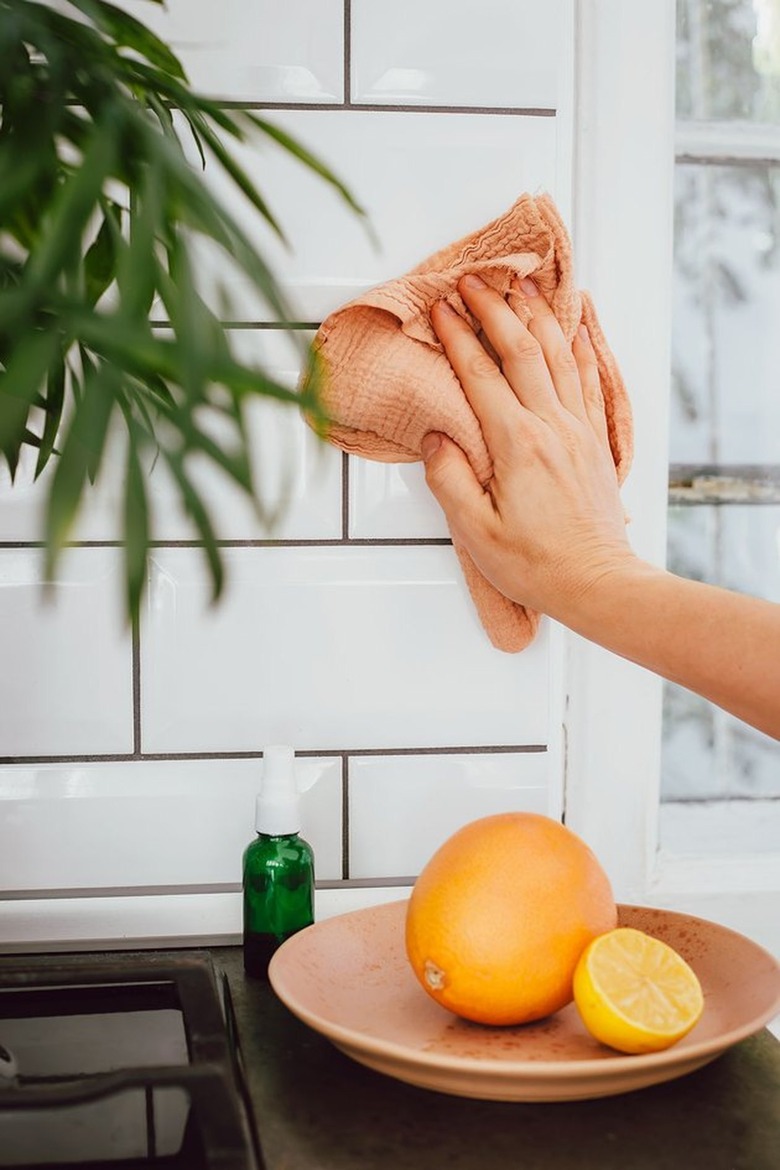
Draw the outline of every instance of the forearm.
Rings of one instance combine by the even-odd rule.
[[[686,579],[636,560],[598,579],[561,619],[578,633],[616,653],[698,693],[771,736],[780,739],[780,605]]]

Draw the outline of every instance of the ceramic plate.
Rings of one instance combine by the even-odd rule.
[[[780,964],[767,952],[744,936],[711,922],[678,913],[643,907],[620,906],[620,924],[636,927],[669,943],[692,965],[702,984],[706,1002],[703,1016],[691,1034],[663,1053],[627,1057],[601,1045],[587,1034],[573,1004],[545,1020],[517,1027],[488,1027],[461,1020],[436,1004],[420,987],[404,954],[406,900],[355,911],[322,921],[294,935],[275,953],[268,972],[273,988],[292,1012],[349,1056],[368,1067],[414,1085],[466,1097],[518,1101],[576,1100],[622,1093],[681,1076],[711,1061],[732,1045],[761,1029],[780,1009]]]

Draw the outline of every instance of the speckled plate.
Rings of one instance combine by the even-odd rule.
[[[705,993],[705,1012],[692,1033],[663,1053],[627,1057],[599,1044],[585,1030],[573,1005],[538,1023],[515,1027],[488,1027],[461,1020],[436,1004],[420,987],[405,957],[404,943],[405,900],[351,912],[319,922],[293,936],[275,953],[268,972],[273,988],[293,1013],[355,1060],[375,1070],[415,1085],[461,1096],[496,1100],[542,1101],[585,1099],[627,1092],[684,1075],[708,1063],[731,1046],[761,1029],[780,1009],[780,965],[769,953],[742,935],[708,921],[660,909],[620,906],[620,924],[636,927],[673,945],[695,969]]]

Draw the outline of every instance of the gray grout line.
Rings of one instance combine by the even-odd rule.
[[[422,113],[433,114],[556,118],[558,109],[551,107],[513,107],[469,106],[404,103],[374,103],[349,101],[341,102],[283,102],[279,101],[251,102],[237,102],[219,101],[220,108],[228,110],[298,111],[392,113]]]
[[[315,880],[315,888],[319,890],[340,889],[366,889],[383,888],[399,886],[412,886],[416,880],[416,876],[410,875],[393,876],[386,876],[357,879],[353,878],[340,880],[336,879],[329,879]]]
[[[0,757],[0,766],[43,764],[93,763],[130,763],[151,762],[257,760],[262,759],[262,749],[251,751],[148,752],[58,755],[24,755]],[[420,756],[475,755],[484,754],[524,754],[547,753],[547,744],[515,744],[511,745],[493,745],[398,747],[321,749],[312,748],[296,751],[296,756],[303,758],[348,758]]]
[[[342,466],[341,487],[342,497],[341,501],[342,541],[349,542],[350,516],[350,469],[349,456],[344,450],[342,453]]]
[[[141,757],[142,747],[141,711],[140,625],[140,621],[133,621],[132,633],[131,663],[132,677],[132,704],[133,726],[133,754],[137,757]]]
[[[352,45],[352,23],[351,0],[343,0],[343,30],[344,50],[343,63],[344,75],[343,82],[344,104],[348,109],[352,104],[352,86],[351,71],[352,65],[351,61],[352,57],[351,51]]]
[[[0,903],[43,900],[90,899],[172,896],[234,894],[241,892],[241,884],[236,882],[209,883],[197,883],[177,885],[141,885],[132,887],[113,887],[29,888],[14,890],[3,890],[0,894]],[[416,878],[410,875],[355,879],[315,879],[316,890],[353,889],[369,889],[413,885]]]
[[[414,547],[427,546],[436,547],[452,545],[451,538],[443,537],[419,538],[386,537],[378,538],[338,538],[274,540],[273,539],[219,540],[215,541],[217,548],[297,548],[336,547]],[[149,547],[153,549],[202,548],[204,542],[195,540],[152,540]],[[76,549],[81,548],[123,548],[123,542],[118,540],[67,541],[63,547]],[[0,541],[0,550],[46,548],[45,541]]]
[[[420,755],[458,755],[487,753],[500,754],[546,752],[548,746],[541,744],[527,745],[496,745],[482,746],[478,745],[411,747],[360,748],[331,750],[306,749],[296,753],[297,755],[315,757],[342,754],[347,757],[356,757]]]
[[[350,835],[349,812],[349,788],[350,784],[349,763],[349,756],[345,753],[342,758],[342,879],[346,881],[349,877],[350,865]]]
[[[291,321],[287,322],[273,321],[251,320],[234,321],[230,320],[220,320],[220,324],[223,328],[236,331],[245,330],[259,330],[287,332],[294,331],[317,331],[321,323],[316,321],[307,322]],[[154,328],[171,328],[171,322],[167,319],[153,319],[148,323]]]

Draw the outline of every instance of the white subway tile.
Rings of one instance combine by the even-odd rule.
[[[342,547],[226,549],[228,584],[223,603],[210,610],[199,553],[189,549],[157,549],[142,634],[142,683],[143,749],[149,751],[253,750],[263,742],[289,742],[301,749],[545,744],[548,732],[548,635],[546,627],[522,655],[506,655],[493,648],[479,623],[451,547]]]
[[[259,515],[246,495],[204,458],[190,460],[187,466],[209,510],[217,536],[224,540],[277,539],[334,539],[340,537],[342,528],[342,455],[315,435],[295,406],[259,396],[247,404],[246,418],[257,493],[264,509]],[[292,335],[278,330],[233,329],[228,331],[236,358],[265,370],[286,389],[295,389],[312,335],[307,331]],[[192,539],[197,535],[180,502],[178,491],[162,460],[158,460],[149,480],[155,515],[155,536],[161,540]],[[213,427],[213,437],[229,444],[233,430],[226,428],[224,437]]]
[[[375,0],[352,0],[352,97],[355,102],[490,107],[555,108],[559,95],[559,68],[563,39],[571,34],[566,0],[481,0],[478,20],[469,4],[453,4],[448,0],[393,0],[393,4],[377,4]]]
[[[350,456],[349,463],[349,535],[353,538],[411,538],[426,539],[448,537],[449,533],[443,512],[426,486],[422,463],[388,464]]]
[[[15,477],[12,483],[5,461],[0,462],[0,540],[29,542],[43,540],[45,507],[56,466],[57,457],[53,455],[37,481],[35,473],[38,451],[30,446],[23,446]],[[121,447],[112,445],[108,450],[98,482],[86,485],[73,538],[77,540],[114,540],[118,538],[121,509]]]
[[[267,199],[292,244],[289,251],[226,182],[216,165],[208,165],[205,176],[216,197],[240,219],[285,287],[295,320],[316,322],[344,302],[384,280],[401,275],[436,250],[477,229],[506,210],[523,191],[556,193],[557,124],[555,118],[471,114],[286,110],[269,114],[269,119],[299,139],[328,163],[366,210],[380,246],[377,250],[361,222],[332,189],[277,147],[262,140],[236,149],[236,154]],[[221,315],[237,320],[270,320],[273,316],[254,290],[211,250],[203,248],[198,263],[205,295],[216,305],[215,282],[221,282],[230,311]]]
[[[118,0],[118,4],[155,31],[178,55],[194,88],[213,96],[234,101],[333,102],[343,101],[343,0],[223,0],[217,5],[211,0],[167,0],[164,7],[151,4],[146,0]]]
[[[187,467],[206,504],[218,539],[333,539],[342,535],[341,454],[316,437],[296,408],[267,397],[257,397],[247,403],[246,420],[258,494],[265,510],[261,516],[246,495],[202,455],[190,457]],[[0,540],[27,542],[42,539],[44,509],[57,461],[53,456],[39,480],[34,479],[37,451],[25,446],[14,483],[10,479],[5,463],[0,464]],[[87,484],[73,539],[81,541],[120,540],[122,532],[125,450],[124,429],[118,423],[96,484]],[[312,333],[237,328],[226,331],[236,358],[266,371],[286,389],[295,389]],[[157,540],[195,539],[198,535],[183,508],[176,486],[158,452],[149,452],[146,469],[153,538]],[[198,420],[211,436],[229,446],[234,433],[215,412]]]
[[[21,765],[0,767],[0,890],[10,892],[59,890],[113,890],[129,892],[140,887],[178,888],[240,885],[242,851],[254,838],[255,798],[262,780],[262,760],[211,760]],[[295,766],[302,793],[302,834],[314,848],[316,877],[324,879],[341,878],[341,828],[342,788],[340,759],[299,758]]]
[[[51,602],[45,601],[42,593],[43,551],[35,548],[0,550],[0,628],[3,632],[3,668],[0,672],[0,756],[129,752],[133,746],[131,642],[124,620],[122,552],[117,549],[68,549],[62,557]]]
[[[550,759],[546,752],[530,752],[408,756],[352,757],[349,761],[349,877],[355,878],[378,878],[416,876],[438,847],[461,826],[480,817],[507,811],[528,811],[551,815],[551,791],[557,790],[549,775]]]
[[[341,534],[341,453],[317,437],[295,409],[269,400],[257,400],[247,408],[246,420],[253,453],[256,487],[263,512],[257,512],[249,497],[203,456],[191,459],[188,468],[210,514],[218,540],[254,540],[337,539]],[[184,509],[176,484],[161,461],[149,477],[151,502],[155,510],[155,536],[162,541],[200,538]]]

